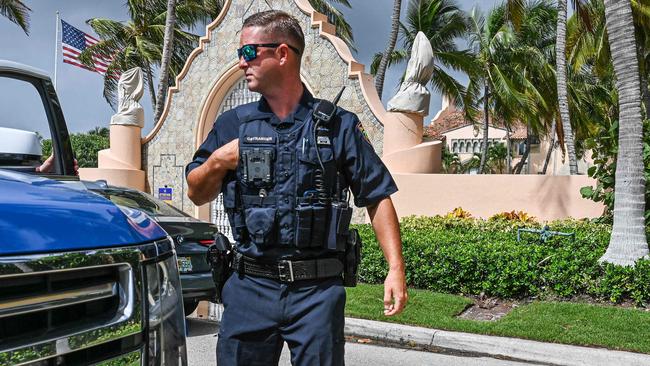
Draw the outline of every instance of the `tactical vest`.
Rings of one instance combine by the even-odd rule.
[[[239,162],[236,172],[236,179],[227,185],[224,194],[224,207],[229,217],[235,241],[242,244],[251,243],[261,248],[277,246],[305,248],[325,248],[336,251],[344,251],[352,211],[347,202],[347,196],[343,200],[340,193],[348,191],[343,178],[339,173],[333,147],[334,140],[329,136],[316,138],[321,143],[316,147],[314,136],[314,124],[310,115],[304,122],[297,121],[288,129],[278,129],[257,113],[253,104],[238,107],[236,111],[241,123],[239,129]],[[323,172],[317,155],[316,148],[320,150],[320,159],[325,169]]]

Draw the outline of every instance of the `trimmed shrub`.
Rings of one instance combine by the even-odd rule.
[[[587,296],[600,300],[618,302],[632,300],[638,305],[645,305],[650,299],[650,260],[640,260],[634,268],[599,264],[598,260],[607,249],[612,226],[585,221],[569,220],[547,223],[552,231],[575,232],[575,240],[569,237],[553,236],[542,242],[537,234],[521,233],[521,241],[517,242],[517,228],[541,229],[541,225],[530,220],[516,220],[496,217],[486,220],[463,218],[448,215],[444,217],[405,217],[400,224],[406,268],[407,284],[412,287],[447,293],[496,296],[503,298],[520,298],[534,296],[551,296],[565,298]],[[368,283],[383,283],[387,270],[383,255],[370,225],[357,225],[364,244],[360,271],[360,281]]]

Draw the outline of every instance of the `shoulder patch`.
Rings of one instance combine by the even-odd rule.
[[[356,128],[361,134],[367,143],[368,142],[371,146],[372,144],[365,129],[364,128],[361,121],[359,121],[356,126]]]

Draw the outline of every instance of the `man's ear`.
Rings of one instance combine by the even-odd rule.
[[[283,65],[287,63],[288,62],[289,54],[290,50],[286,44],[282,44],[276,49],[279,53],[280,59],[280,64]]]

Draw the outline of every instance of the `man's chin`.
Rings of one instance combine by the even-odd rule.
[[[249,90],[249,91],[254,92],[259,92],[259,85],[254,81],[248,81],[247,79],[247,86]]]

